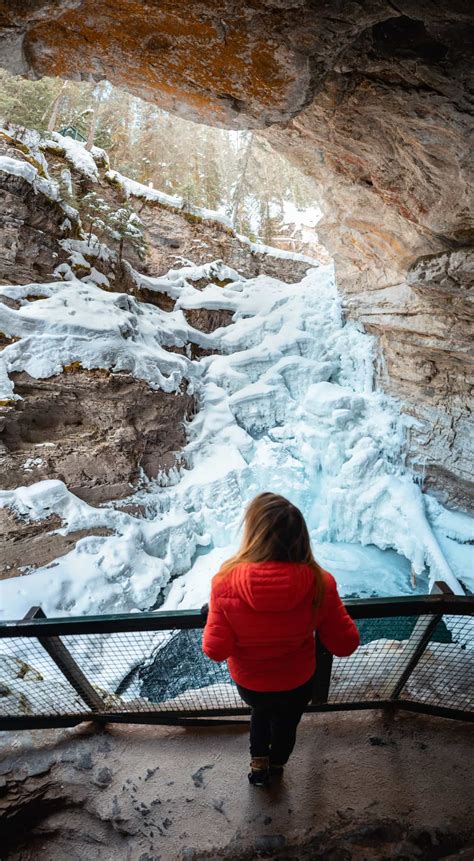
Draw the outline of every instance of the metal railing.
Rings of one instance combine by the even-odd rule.
[[[201,639],[205,618],[199,611],[171,612],[149,612],[111,616],[47,619],[39,608],[33,608],[22,621],[0,623],[0,730],[68,726],[85,721],[163,724],[199,723],[246,716],[250,711],[240,698],[224,664],[215,664],[201,653]],[[317,639],[317,667],[309,711],[399,707],[453,718],[474,719],[474,598],[442,594],[426,596],[345,601],[346,606],[360,629],[361,647],[348,659],[333,658]]]

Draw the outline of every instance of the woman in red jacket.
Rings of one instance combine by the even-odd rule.
[[[334,654],[340,657],[351,655],[359,644],[358,630],[342,604],[333,576],[321,568],[313,557],[307,527],[302,513],[284,497],[270,493],[262,493],[251,502],[245,514],[243,542],[236,555],[227,561],[213,579],[208,616],[203,638],[203,652],[216,662],[227,660],[230,673],[242,698],[252,709],[250,733],[251,770],[248,779],[255,785],[267,785],[271,773],[281,774],[295,744],[297,726],[312,694],[312,680],[315,670],[315,629],[323,644]]]

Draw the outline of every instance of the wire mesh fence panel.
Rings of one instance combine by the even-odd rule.
[[[58,716],[72,714],[88,714],[90,709],[67,680],[36,638],[11,637],[0,640],[0,717],[24,717],[29,715],[48,716]]]
[[[347,702],[358,702],[390,699],[399,678],[418,647],[425,622],[430,624],[432,616],[399,616],[383,618],[362,619],[357,622],[361,639],[361,645],[353,655],[347,658],[334,658],[328,702],[333,704]]]
[[[145,631],[63,636],[62,641],[104,700],[108,710],[142,712],[179,712],[183,714],[208,710],[240,709],[244,707],[225,665],[212,662],[201,652],[202,629],[184,629],[157,632]]]
[[[0,628],[0,721],[5,726],[32,724],[34,718],[42,719],[38,725],[54,725],[65,719],[76,722],[101,713],[103,719],[119,719],[118,715],[149,722],[170,721],[179,718],[240,714],[248,711],[229,675],[226,663],[214,663],[202,653],[202,636],[202,617],[191,612],[150,617],[112,616],[91,620],[50,620],[32,620],[13,629]],[[328,697],[329,705],[336,708],[348,704],[365,707],[396,700],[419,707],[447,709],[461,717],[473,715],[474,661],[474,617],[463,614],[471,612],[472,604],[463,603],[458,611],[443,599],[444,603],[431,604],[431,612],[423,612],[427,607],[412,604],[413,615],[404,615],[399,603],[393,608],[394,616],[385,617],[386,605],[381,605],[381,617],[374,616],[374,604],[368,606],[367,617],[357,621],[361,637],[360,648],[350,658],[334,659]],[[320,661],[321,699],[315,695],[313,703],[324,706],[331,663]],[[152,628],[171,626],[162,630],[139,630],[148,624]]]
[[[434,706],[474,712],[474,616],[444,616],[433,631],[432,636],[421,658],[400,694],[401,699],[425,703]]]

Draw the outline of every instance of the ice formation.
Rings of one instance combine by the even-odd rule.
[[[78,360],[85,368],[102,367],[126,371],[170,392],[191,386],[201,406],[188,428],[188,441],[179,466],[170,474],[145,483],[130,498],[144,507],[147,515],[138,518],[121,510],[121,502],[95,508],[72,495],[61,481],[50,480],[0,493],[0,505],[12,506],[19,515],[38,520],[57,512],[65,532],[101,526],[113,531],[113,535],[82,538],[71,552],[55,561],[53,565],[1,583],[0,617],[17,619],[38,602],[49,616],[138,610],[161,606],[171,609],[198,606],[207,599],[211,577],[236,543],[244,503],[263,489],[282,493],[303,508],[318,558],[337,574],[343,594],[395,594],[411,592],[409,570],[446,580],[456,592],[462,591],[456,575],[466,577],[472,555],[472,519],[444,511],[435,500],[427,500],[403,465],[404,421],[395,402],[372,388],[373,339],[342,319],[332,266],[313,268],[299,284],[289,284],[264,276],[247,280],[219,262],[200,267],[185,266],[157,279],[136,275],[137,283],[177,299],[171,313],[74,278],[49,284],[0,287],[0,292],[20,301],[18,311],[0,304],[0,330],[20,338],[0,353],[1,398],[13,397],[8,373],[22,369],[37,377],[59,373],[62,365]],[[232,323],[210,334],[199,332],[187,323],[183,310],[203,307],[232,311]],[[191,341],[215,353],[193,361],[166,348]],[[206,277],[210,283],[200,291],[192,283]],[[36,290],[47,298],[27,302]],[[230,282],[223,288],[211,282],[213,278]],[[418,588],[427,589],[426,575],[418,581]]]

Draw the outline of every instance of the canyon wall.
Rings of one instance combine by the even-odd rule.
[[[472,127],[472,54],[474,14],[468,0],[445,3],[422,0],[371,0],[367,3],[260,0],[238,4],[213,0],[153,3],[122,0],[97,4],[91,0],[22,0],[14,5],[0,1],[1,62],[14,73],[109,80],[184,116],[230,127],[258,129],[320,183],[324,215],[319,235],[335,258],[347,313],[380,338],[379,384],[402,399],[405,411],[412,416],[408,457],[425,482],[446,503],[469,510],[474,503],[472,429],[470,422],[472,399],[472,245],[473,231],[472,164],[468,138]]]

